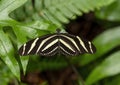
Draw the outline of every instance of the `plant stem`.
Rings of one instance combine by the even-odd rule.
[[[72,64],[67,56],[65,56],[65,60],[66,60],[68,64],[76,74],[77,76],[78,74],[78,78],[81,82],[80,83],[80,85],[85,85],[84,81],[79,73],[73,64]]]

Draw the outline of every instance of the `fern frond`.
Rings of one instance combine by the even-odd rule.
[[[24,6],[24,9],[26,14],[25,14],[28,18],[25,19],[28,20],[26,19],[37,20],[46,20],[46,19],[51,21],[55,24],[59,26],[60,25],[63,23],[69,23],[70,18],[71,19],[72,19],[76,18],[72,16],[80,16],[84,13],[89,13],[87,12],[94,11],[96,9],[100,9],[102,7],[110,4],[116,0],[91,0],[93,1],[89,0],[34,0],[34,4],[32,4],[32,0],[28,0],[28,4],[27,2]],[[20,19],[22,18],[17,18]]]

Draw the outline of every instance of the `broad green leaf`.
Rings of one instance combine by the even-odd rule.
[[[102,55],[103,55],[111,50],[117,46],[120,45],[120,27],[117,27],[110,29],[104,32],[98,36],[93,40],[94,45],[96,46],[97,52],[96,53],[92,55],[90,54],[86,54],[80,57],[80,65],[85,65],[91,62],[100,57],[102,57]]]
[[[120,16],[119,18],[120,12],[120,0],[116,0],[116,2],[115,2],[110,5],[106,7],[105,7],[99,11],[96,12],[96,15],[98,18],[106,20],[106,19],[112,21],[120,21]]]
[[[112,76],[116,75],[120,73],[120,51],[117,52],[109,56],[107,57],[109,58],[107,58],[98,66],[91,72],[86,81],[86,85],[91,85],[100,80],[106,77]]]
[[[14,53],[14,49],[11,42],[8,37],[3,31],[0,27],[0,57],[6,64],[11,70],[15,76],[19,79],[20,77],[20,71],[18,63],[15,58],[14,55],[15,57]]]

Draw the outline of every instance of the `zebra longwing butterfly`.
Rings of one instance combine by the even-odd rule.
[[[32,40],[29,41],[22,46],[21,47],[19,50],[19,54],[22,56],[28,55],[32,55],[37,54],[43,56],[52,56],[58,53],[66,56],[74,56],[79,55],[84,53],[88,53],[93,54],[96,50],[95,46],[89,41],[86,40],[78,36],[76,36],[66,33],[60,33],[60,29],[59,29],[55,31],[57,31],[57,32],[53,34],[49,34],[44,36],[39,37],[41,38],[36,38]]]

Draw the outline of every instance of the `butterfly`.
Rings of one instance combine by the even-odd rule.
[[[52,34],[45,35],[38,38],[33,39],[22,45],[19,50],[19,54],[22,56],[29,55],[35,55],[35,54],[43,56],[53,56],[57,54],[61,54],[67,56],[76,56],[81,54],[88,53],[92,54],[96,52],[96,48],[95,47],[91,42],[87,40],[82,38],[82,37],[77,36],[66,33],[61,33],[59,28],[58,30],[57,28],[56,33]]]

